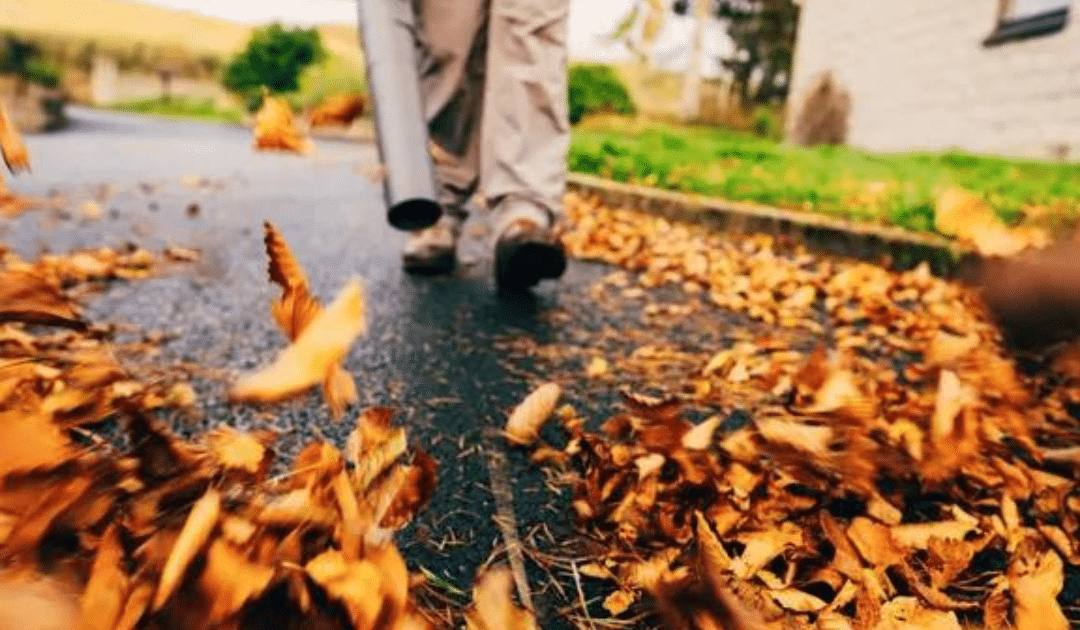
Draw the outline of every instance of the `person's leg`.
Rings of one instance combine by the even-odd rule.
[[[454,266],[456,241],[466,216],[465,205],[476,191],[479,173],[479,140],[484,81],[488,12],[488,0],[399,0],[399,5],[408,5],[415,21],[421,91],[428,119],[429,135],[433,144],[437,145],[435,166],[439,187],[439,201],[445,210],[443,216],[434,227],[409,234],[403,259],[406,268],[414,271],[447,272]]]
[[[533,285],[541,279],[559,277],[565,269],[565,256],[552,231],[562,215],[569,133],[567,90],[567,26],[570,0],[491,0],[487,73],[481,155],[483,183],[498,240],[496,247],[496,279],[503,288],[518,289]]]

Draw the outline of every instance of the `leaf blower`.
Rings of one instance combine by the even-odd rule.
[[[389,224],[401,230],[419,230],[435,224],[442,212],[436,200],[436,184],[433,161],[429,152],[426,118],[422,103],[416,58],[415,35],[407,3],[390,0],[358,0],[360,35],[365,55],[369,90],[372,102],[378,150],[384,173],[383,184]]]

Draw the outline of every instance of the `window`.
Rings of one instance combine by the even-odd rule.
[[[1000,0],[1000,10],[997,28],[983,43],[988,46],[1010,41],[1054,33],[1063,29],[1067,23],[1071,0]]]

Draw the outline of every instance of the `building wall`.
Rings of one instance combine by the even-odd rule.
[[[787,124],[791,130],[805,94],[825,72],[831,71],[836,82],[851,95],[848,144],[878,151],[959,149],[1019,156],[1080,158],[1080,1],[1071,9],[1070,24],[1057,33],[985,47],[983,41],[997,25],[998,0],[803,0]]]

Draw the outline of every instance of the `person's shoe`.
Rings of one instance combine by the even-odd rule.
[[[565,271],[567,263],[563,246],[553,235],[549,229],[543,227],[532,219],[519,218],[510,222],[499,235],[495,247],[495,267],[496,283],[499,288],[507,291],[518,292],[534,286],[543,279],[558,279]]]
[[[402,256],[405,272],[426,275],[449,274],[456,266],[456,247],[460,229],[460,221],[445,213],[434,225],[428,228],[408,233]]]

